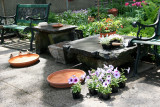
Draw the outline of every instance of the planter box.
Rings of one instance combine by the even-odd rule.
[[[55,57],[55,61],[61,63],[66,64],[67,63],[64,53],[63,49],[63,45],[67,44],[69,42],[67,41],[63,41],[65,42],[56,43],[58,44],[53,44],[48,46],[50,52],[53,57],[54,59]]]

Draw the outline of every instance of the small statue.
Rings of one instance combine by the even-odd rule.
[[[11,53],[9,58],[12,58],[13,57],[13,53],[12,55]]]

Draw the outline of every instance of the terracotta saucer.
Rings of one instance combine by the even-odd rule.
[[[61,23],[52,25],[52,27],[56,28],[63,27],[63,24],[59,24]]]
[[[62,70],[54,72],[48,76],[47,80],[50,84],[52,86],[56,88],[67,88],[72,86],[74,84],[68,84],[68,80],[71,76],[75,75],[76,77],[81,78],[82,75],[85,75],[85,72],[83,70],[77,69],[66,69]],[[83,81],[82,78],[81,81]]]
[[[25,55],[21,55],[10,58],[9,61],[10,65],[14,67],[24,67],[32,65],[38,61],[39,59],[39,55],[37,54],[23,54]]]

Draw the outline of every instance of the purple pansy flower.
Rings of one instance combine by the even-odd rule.
[[[96,74],[94,73],[90,74],[93,76]]]
[[[109,69],[113,70],[114,68],[114,66],[113,65],[109,65]]]
[[[81,76],[82,81],[85,77],[86,75],[86,74],[82,75]]]
[[[111,82],[111,80],[109,79],[107,79],[108,84],[112,83]]]
[[[117,73],[114,73],[114,76],[117,80],[120,76],[120,73],[119,72],[115,72]]]
[[[112,71],[113,70],[109,69],[108,68],[107,73],[111,73]]]
[[[108,86],[108,82],[106,80],[103,84],[103,87],[107,87]]]
[[[73,83],[73,78],[71,76],[68,80],[68,83],[71,84]]]
[[[104,64],[104,68],[106,69],[110,68],[108,66]]]
[[[89,75],[91,75],[91,71],[89,69],[88,71]]]
[[[111,80],[111,75],[107,75],[107,80]]]
[[[77,77],[75,77],[73,81],[74,85],[75,84],[79,82],[79,78]]]

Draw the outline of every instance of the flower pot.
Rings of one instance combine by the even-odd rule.
[[[97,90],[93,89],[89,89],[89,90],[90,95],[94,96],[92,95],[97,95]]]
[[[102,44],[102,48],[105,50],[110,50],[114,47],[112,45],[108,45]]]
[[[106,94],[102,94],[103,96],[103,100],[107,100],[110,99],[110,93]]]
[[[72,92],[73,99],[79,99],[80,97],[80,92],[74,93]]]
[[[112,15],[117,16],[118,12],[118,9],[114,8],[110,9],[108,11],[109,14],[114,14]]]
[[[112,32],[106,33],[100,33],[100,37],[103,37],[101,36],[106,37],[108,35],[109,36],[113,34],[116,34],[116,31]]]
[[[98,96],[99,98],[103,98],[103,94],[100,92],[98,92]]]
[[[112,84],[112,93],[117,93],[118,91],[118,86],[113,86]]]
[[[125,86],[125,82],[120,82],[119,84],[119,88],[124,88]]]

